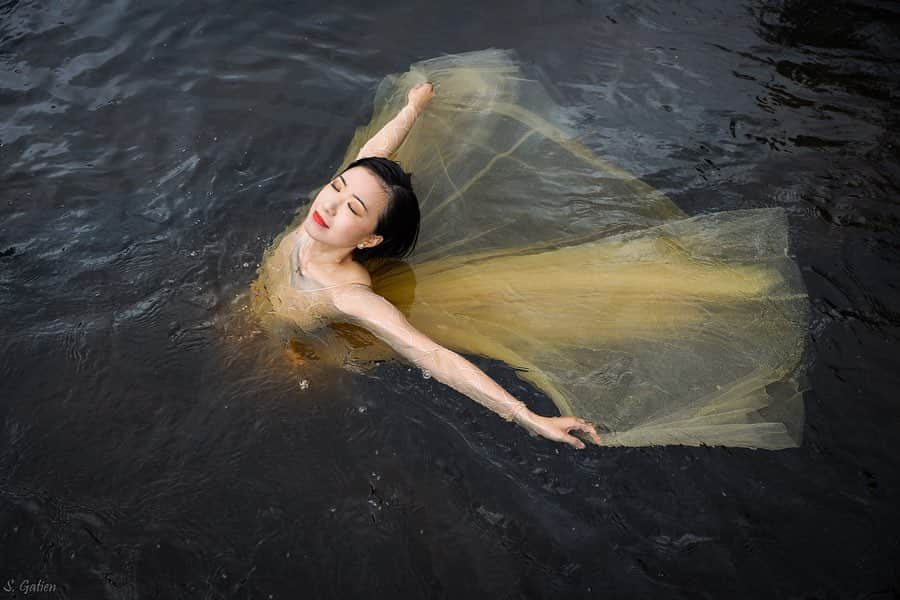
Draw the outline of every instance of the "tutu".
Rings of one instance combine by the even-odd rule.
[[[408,89],[425,80],[437,83],[436,95],[393,157],[412,174],[423,216],[417,250],[407,262],[371,265],[374,289],[404,311],[411,324],[439,343],[458,352],[490,357],[516,368],[519,377],[548,394],[563,415],[578,415],[607,430],[603,442],[612,445],[702,444],[777,449],[800,445],[803,421],[802,395],[786,383],[803,359],[807,304],[800,272],[787,255],[787,221],[780,208],[731,211],[688,217],[668,198],[575,142],[572,115],[553,102],[541,83],[524,75],[512,51],[493,49],[430,59],[414,64],[406,74],[386,76],[376,91],[372,121],[357,130],[339,171],[352,161],[362,145],[404,106]],[[318,337],[317,357],[362,369],[393,354],[387,346],[354,326],[334,324]]]

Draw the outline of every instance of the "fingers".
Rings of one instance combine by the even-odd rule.
[[[593,424],[579,418],[575,418],[573,423],[570,428],[582,431],[587,434],[591,441],[598,445],[602,445],[602,441],[600,437],[597,433]]]
[[[435,89],[436,87],[431,81],[417,84],[408,92],[407,96],[408,100],[415,102],[418,106],[422,107],[432,100],[435,94]]]
[[[573,436],[569,435],[570,436],[566,436],[565,441],[572,446],[577,449],[584,449],[586,446],[582,441],[577,438]]]
[[[581,429],[582,425],[579,419],[572,417],[560,419],[560,424],[563,425],[563,432],[564,432],[560,441],[562,441],[570,445],[576,449],[584,449],[586,446],[581,440],[574,436],[569,434],[570,431],[574,429]]]
[[[592,424],[578,417],[553,417],[555,418],[544,419],[550,427],[541,434],[552,440],[562,442],[572,446],[576,449],[583,449],[587,446],[582,440],[570,433],[572,430],[585,432],[593,444],[602,445],[602,441]]]
[[[601,445],[602,441],[599,435],[592,424],[586,423],[587,424],[579,425],[578,429],[586,433],[591,440],[596,444]]]

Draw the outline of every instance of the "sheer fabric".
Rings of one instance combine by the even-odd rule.
[[[423,214],[418,250],[406,263],[373,266],[374,289],[402,310],[411,324],[432,340],[458,352],[489,357],[513,366],[521,377],[550,396],[563,415],[581,416],[608,430],[603,442],[613,445],[702,444],[777,449],[799,445],[802,431],[802,398],[789,379],[801,362],[804,347],[807,303],[800,273],[788,256],[787,219],[779,208],[732,211],[688,217],[666,197],[575,141],[572,116],[554,103],[540,83],[524,76],[512,51],[492,49],[431,59],[414,64],[407,73],[385,77],[376,91],[371,122],[357,130],[340,170],[359,155],[365,143],[402,109],[409,88],[427,79],[437,84],[436,94],[393,157],[412,173]],[[343,341],[342,362],[360,367],[393,354],[363,331],[338,325],[328,343]]]

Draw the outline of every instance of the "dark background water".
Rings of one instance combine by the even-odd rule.
[[[900,253],[897,144],[900,7],[890,2],[459,2],[412,6],[407,3],[159,2],[2,2],[0,12],[0,585],[43,580],[65,598],[265,598],[424,597],[900,598],[898,342]],[[780,205],[789,213],[792,254],[802,269],[811,301],[804,446],[777,452],[705,447],[595,448],[580,452],[524,433],[467,399],[397,363],[365,376],[345,373],[300,384],[304,371],[268,354],[259,335],[241,326],[236,298],[247,288],[265,246],[289,223],[300,198],[336,169],[355,127],[368,120],[375,84],[421,58],[489,47],[512,47],[562,104],[583,109],[579,141],[664,191],[689,213]],[[548,415],[553,405],[501,364],[472,357],[514,394]]]

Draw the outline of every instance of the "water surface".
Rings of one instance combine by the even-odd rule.
[[[44,580],[64,598],[476,597],[891,598],[898,597],[898,364],[900,258],[897,82],[900,12],[889,2],[734,2],[460,2],[412,8],[406,3],[173,3],[5,2],[0,7],[0,466],[0,560],[2,581]],[[267,245],[289,222],[299,202],[336,169],[355,127],[367,121],[377,81],[426,57],[491,47],[513,47],[561,103],[581,110],[580,142],[667,193],[689,214],[781,205],[789,214],[792,255],[802,269],[811,304],[803,447],[776,452],[721,448],[572,449],[535,438],[404,364],[384,365],[369,376],[345,373],[303,384],[303,370],[263,351],[264,341],[232,315]],[[553,404],[500,363],[469,357],[536,411],[552,415]]]

